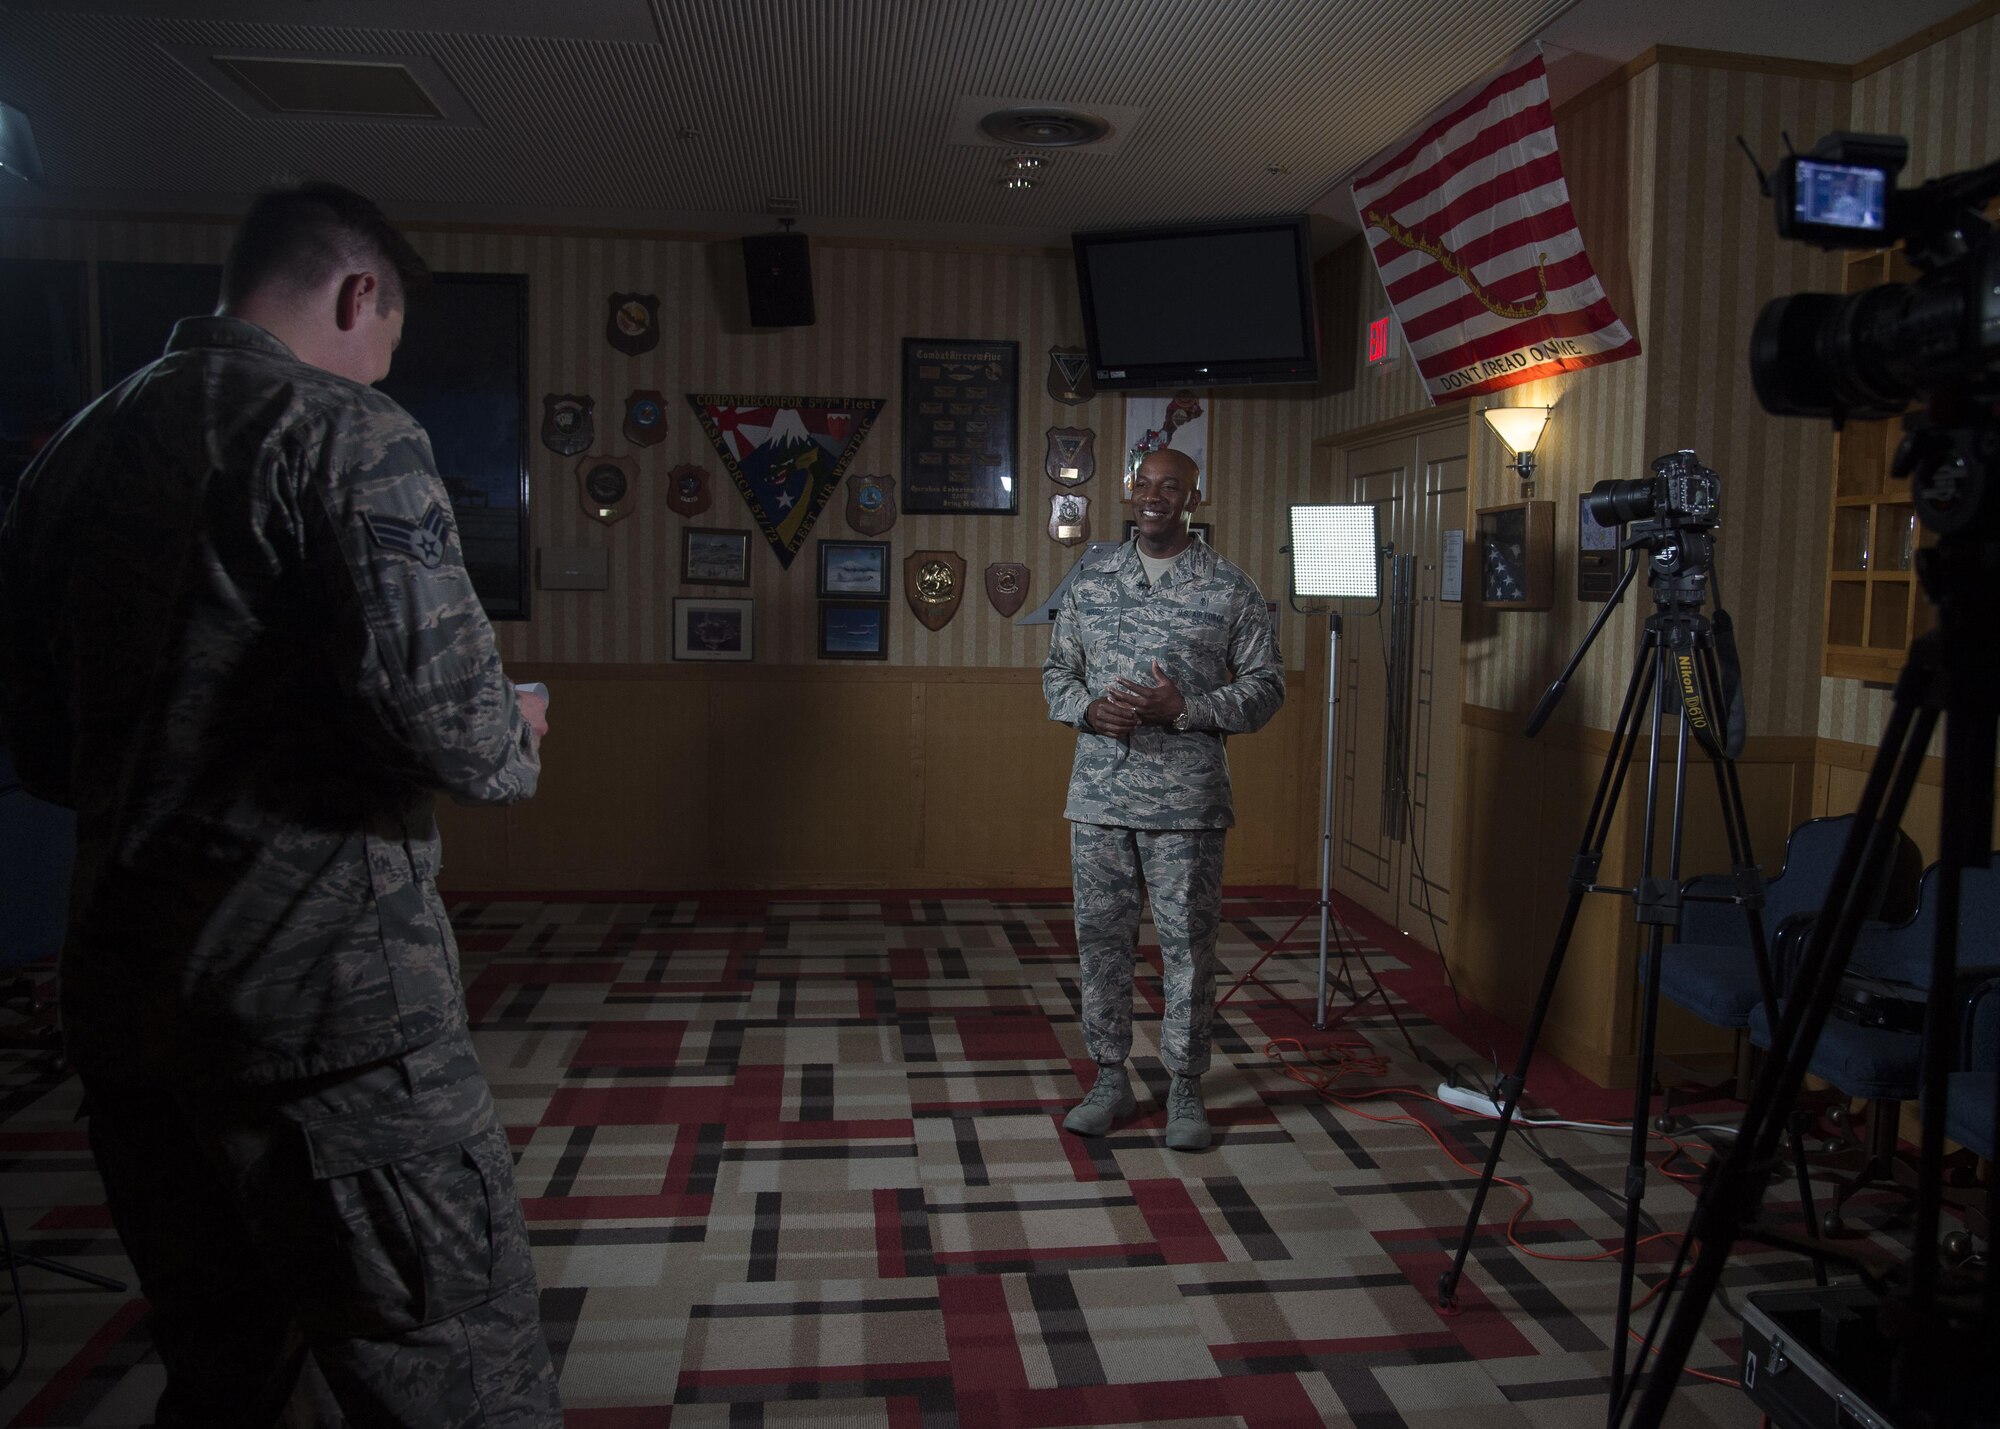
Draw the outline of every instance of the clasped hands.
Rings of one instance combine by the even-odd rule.
[[[1141,724],[1170,725],[1186,708],[1185,698],[1157,660],[1152,662],[1153,683],[1145,684],[1121,676],[1106,694],[1091,702],[1086,711],[1086,723],[1095,732],[1117,738],[1126,738]]]

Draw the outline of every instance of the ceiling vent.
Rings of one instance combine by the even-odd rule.
[[[219,54],[212,57],[214,65],[274,113],[293,115],[334,115],[433,120],[443,118],[443,111],[406,65],[395,63]]]
[[[1113,124],[1098,115],[1065,108],[1039,106],[1003,108],[987,114],[979,120],[978,129],[988,138],[1011,147],[1066,149],[1098,143],[1113,133]]]
[[[218,51],[211,46],[165,44],[160,47],[201,82],[245,116],[261,121],[314,121],[454,127],[481,127],[476,112],[437,62],[421,54],[343,53],[256,48]]]
[[[1035,96],[963,96],[954,99],[945,138],[949,144],[1024,151],[1105,156],[1116,152],[1140,129],[1145,113],[1141,108]]]

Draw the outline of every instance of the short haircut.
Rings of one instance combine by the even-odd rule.
[[[342,270],[374,272],[378,279],[377,311],[384,314],[406,303],[408,295],[421,290],[429,282],[429,266],[370,199],[341,186],[321,180],[265,191],[255,199],[237,229],[222,271],[221,300],[224,308],[234,307],[258,291],[272,288],[298,290],[315,287]]]
[[[1158,457],[1171,459],[1183,467],[1183,476],[1190,478],[1198,478],[1200,473],[1199,464],[1185,451],[1171,447],[1160,447],[1146,452],[1138,465],[1143,465],[1145,461]]]

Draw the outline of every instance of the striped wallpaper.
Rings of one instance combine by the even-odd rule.
[[[1772,211],[1735,141],[1739,133],[1761,157],[1783,153],[1782,130],[1802,145],[1846,123],[1845,80],[1668,63],[1657,66],[1661,117],[1654,180],[1660,239],[1655,248],[1645,450],[1648,456],[1690,446],[1722,477],[1722,524],[1717,544],[1722,603],[1736,620],[1751,734],[1812,735],[1816,730],[1832,442],[1827,423],[1766,415],[1754,397],[1747,360],[1752,326],[1768,299],[1798,291],[1838,289],[1839,258],[1775,236]]]
[[[992,610],[982,592],[988,563],[1019,560],[1031,568],[1031,599],[1049,590],[1077,554],[1047,536],[1048,497],[1059,489],[1042,475],[1046,428],[1059,424],[1096,430],[1099,474],[1080,491],[1092,499],[1092,535],[1123,532],[1117,473],[1123,434],[1123,397],[1106,394],[1075,408],[1054,402],[1044,388],[1050,347],[1082,344],[1070,257],[1065,251],[919,247],[834,240],[814,244],[817,325],[779,331],[728,330],[715,275],[740,262],[734,240],[413,229],[411,237],[438,270],[520,272],[530,276],[530,423],[539,428],[541,393],[577,391],[597,398],[598,452],[629,452],[619,430],[625,396],[636,387],[668,393],[670,434],[659,446],[634,450],[643,482],[634,514],[607,528],[585,516],[578,500],[573,462],[532,443],[532,543],[609,548],[612,585],[607,592],[534,591],[532,620],[499,625],[502,653],[513,661],[647,664],[671,659],[671,601],[676,594],[747,595],[756,601],[757,661],[795,666],[816,660],[815,555],[811,537],[786,571],[759,536],[753,538],[752,585],[746,590],[679,585],[681,518],[665,505],[660,483],[672,466],[694,461],[716,477],[715,500],[693,525],[744,528],[754,524],[679,394],[696,391],[883,397],[888,401],[850,471],[899,476],[900,340],[906,336],[1016,340],[1020,344],[1022,509],[1016,516],[901,517],[888,535],[895,567],[889,663],[917,667],[1038,666],[1047,649],[1045,627],[1018,628]],[[1283,508],[1307,492],[1313,395],[1272,388],[1247,396],[1224,388],[1211,396],[1208,508],[1218,549],[1246,568],[1274,600],[1284,587]],[[226,223],[71,220],[0,216],[0,255],[143,261],[219,261],[229,235]],[[969,588],[956,619],[935,634],[921,627],[903,604],[901,558],[915,549],[953,549],[966,559]],[[628,358],[604,342],[605,295],[616,290],[659,294],[664,339],[652,353]],[[846,537],[843,487],[811,536]],[[1291,663],[1303,665],[1294,615],[1282,633]]]
[[[1996,54],[2000,52],[2000,17],[1989,17],[1918,52],[1861,77],[1853,86],[1846,127],[1859,131],[1902,134],[1911,140],[1910,163],[1898,182],[1907,185],[1992,161],[2000,144],[2000,70],[1996,70]],[[1822,678],[1818,732],[1823,737],[1871,745],[1879,739],[1890,710],[1889,691],[1853,679]]]
[[[1718,559],[1725,603],[1738,619],[1753,733],[1873,741],[1886,711],[1886,695],[1852,681],[1817,678],[1831,443],[1823,426],[1765,416],[1751,395],[1744,358],[1751,322],[1770,296],[1837,285],[1837,260],[1777,239],[1733,139],[1741,132],[1763,156],[1842,125],[1912,136],[1911,182],[1987,158],[2000,129],[1999,16],[1848,83],[1832,69],[1774,64],[1772,73],[1673,55],[1564,113],[1557,123],[1574,204],[1605,285],[1646,349],[1640,358],[1514,390],[1499,400],[1557,407],[1540,449],[1534,496],[1556,502],[1556,608],[1545,614],[1467,611],[1465,700],[1520,711],[1536,699],[1598,609],[1573,601],[1577,495],[1602,478],[1641,476],[1650,457],[1689,444],[1724,477],[1724,520]],[[916,548],[954,549],[966,559],[971,588],[956,620],[933,634],[902,613],[900,571],[889,661],[909,667],[1034,666],[1045,648],[1045,631],[1016,628],[986,606],[979,583],[988,562],[1026,561],[1038,596],[1074,558],[1045,534],[1050,483],[1039,475],[1045,428],[1081,424],[1097,431],[1101,475],[1089,485],[1095,534],[1122,529],[1113,472],[1122,437],[1122,402],[1110,395],[1071,409],[1044,392],[1048,348],[1081,342],[1070,262],[1062,251],[817,241],[814,250],[819,325],[772,333],[726,330],[713,275],[735,261],[735,244],[681,237],[419,229],[416,242],[440,269],[522,272],[531,277],[531,418],[544,391],[587,391],[599,400],[600,450],[624,451],[617,418],[632,387],[886,397],[888,403],[853,470],[898,476],[899,340],[905,336],[1013,339],[1021,345],[1023,509],[1016,517],[902,517],[890,535],[895,561]],[[1212,393],[1210,518],[1220,547],[1277,599],[1284,586],[1283,507],[1311,494],[1312,445],[1427,409],[1412,363],[1381,374],[1357,372],[1343,391]],[[501,626],[503,651],[517,661],[650,664],[671,658],[670,605],[677,583],[681,522],[646,481],[633,516],[607,529],[582,515],[570,463],[533,445],[533,543],[608,547],[613,587],[604,593],[534,592],[534,619]],[[222,222],[95,220],[0,214],[0,255],[182,262],[219,260],[229,232]],[[812,543],[785,572],[759,540],[752,561],[760,663],[814,662]],[[1570,690],[1563,718],[1601,728],[1613,722],[1644,596],[1620,613]],[[1355,341],[1350,323],[1385,310],[1372,264],[1358,239],[1320,263],[1327,309],[1346,318],[1328,342]],[[603,296],[614,289],[659,292],[666,337],[653,353],[629,359],[602,342]],[[688,460],[722,473],[691,419],[674,405],[667,441],[636,454],[645,478]],[[1498,441],[1476,426],[1474,505],[1518,499]],[[725,484],[697,526],[752,524]],[[1287,663],[1302,665],[1301,624],[1286,614]],[[839,494],[813,535],[844,536]]]

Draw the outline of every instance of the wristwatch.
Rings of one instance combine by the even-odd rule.
[[[1189,710],[1184,706],[1183,710],[1171,720],[1171,728],[1177,732],[1186,732],[1189,728]]]

